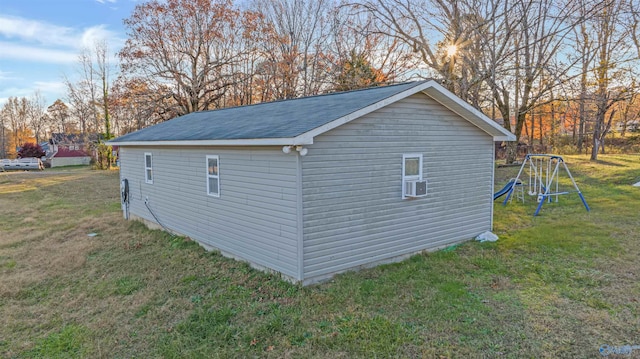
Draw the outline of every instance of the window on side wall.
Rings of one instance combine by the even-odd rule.
[[[402,171],[402,199],[417,197],[421,197],[426,195],[426,181],[423,181],[423,154],[403,154]]]
[[[207,194],[216,197],[220,197],[220,189],[219,166],[219,156],[215,155],[206,155],[207,175]]]
[[[145,162],[145,182],[151,184],[153,183],[153,179],[152,158],[152,154],[150,153],[146,153],[144,154]]]

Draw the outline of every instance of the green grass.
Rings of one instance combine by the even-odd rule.
[[[51,333],[44,338],[38,340],[33,348],[25,352],[23,356],[31,358],[62,358],[81,357],[85,355],[85,351],[82,344],[85,340],[85,328],[73,324],[64,326],[60,331]]]
[[[496,243],[468,242],[445,250],[413,256],[403,262],[341,275],[328,282],[308,287],[290,284],[273,275],[251,269],[248,265],[206,252],[193,242],[123,220],[118,205],[118,172],[91,171],[85,168],[37,173],[0,173],[0,269],[0,358],[122,358],[126,357],[209,358],[332,358],[597,357],[600,345],[640,344],[640,235],[639,231],[640,189],[630,185],[640,180],[640,156],[608,155],[595,164],[580,156],[564,157],[593,211],[587,213],[576,195],[563,196],[558,203],[544,204],[539,217],[533,217],[537,202],[528,196],[525,203],[495,204],[494,232],[501,237]],[[519,168],[497,168],[495,186],[500,188]]]

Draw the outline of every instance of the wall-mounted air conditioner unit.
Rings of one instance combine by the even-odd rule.
[[[427,195],[427,180],[417,181],[405,181],[405,197],[423,197]]]

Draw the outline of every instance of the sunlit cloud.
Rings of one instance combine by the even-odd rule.
[[[98,42],[103,41],[112,42],[115,37],[111,31],[107,30],[105,26],[101,25],[88,28],[82,33],[81,40],[81,46],[85,48],[90,48],[94,46]]]

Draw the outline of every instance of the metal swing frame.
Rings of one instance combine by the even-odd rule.
[[[561,165],[565,170],[581,200],[587,211],[591,211],[584,197],[562,157],[558,155],[546,154],[527,154],[513,183],[514,183],[509,190],[505,199],[503,205],[507,204],[514,190],[515,184],[520,178],[527,164],[529,165],[529,195],[537,195],[538,204],[534,216],[538,215],[544,203],[547,202],[551,203],[554,196],[557,203],[559,196],[574,193],[574,191],[559,191],[559,170]],[[555,180],[555,191],[551,192]]]

